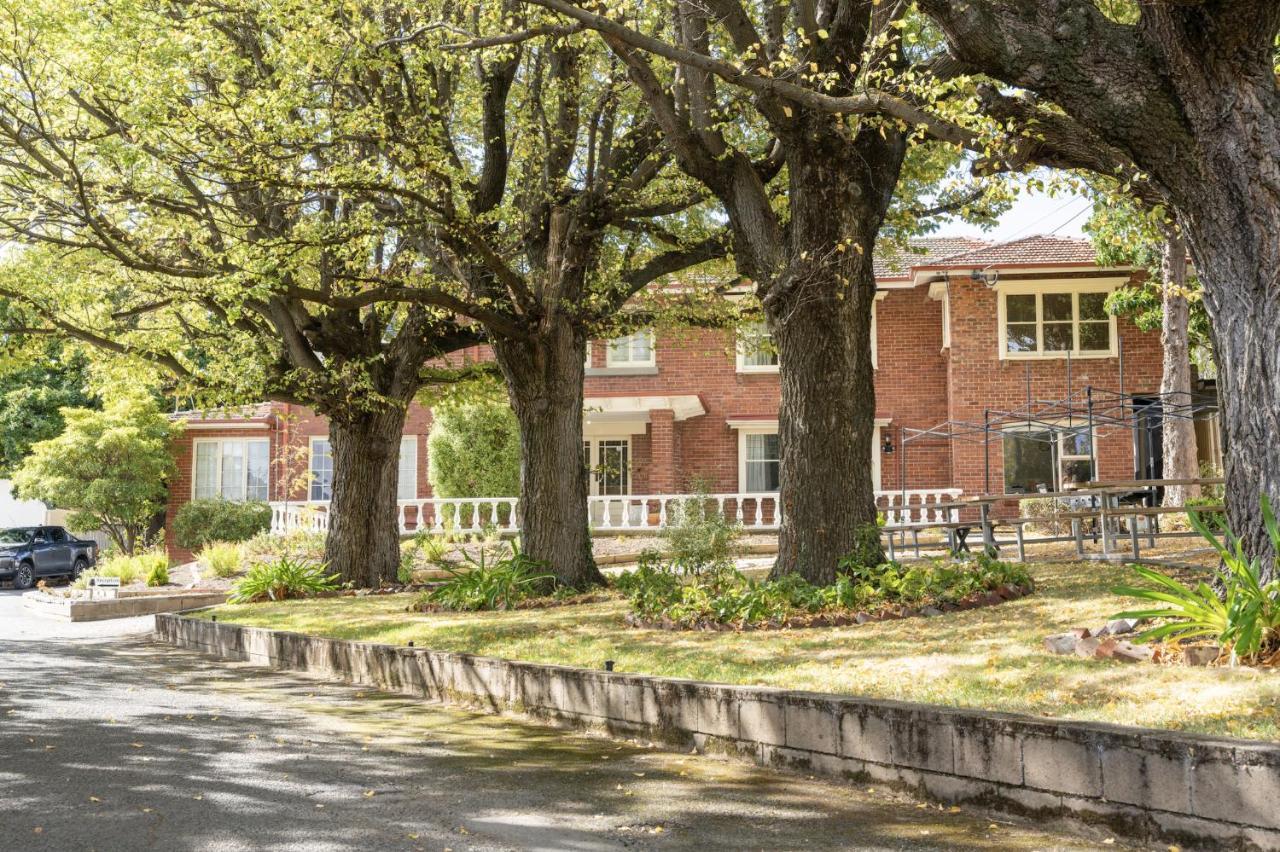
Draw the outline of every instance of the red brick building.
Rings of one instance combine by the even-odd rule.
[[[1108,316],[1101,305],[1108,292],[1130,281],[1132,269],[1099,267],[1088,241],[1055,237],[1031,237],[998,245],[964,237],[919,240],[917,251],[881,263],[874,323],[877,405],[877,450],[868,462],[881,489],[957,489],[966,492],[1054,490],[1067,481],[1134,476],[1136,454],[1131,430],[1110,429],[1091,434],[1077,407],[1065,413],[1060,425],[1043,415],[1057,402],[1090,386],[1114,395],[1157,392],[1162,358],[1158,335],[1140,332],[1128,319]],[[778,488],[777,413],[780,393],[776,359],[760,335],[699,329],[674,329],[591,343],[585,387],[584,435],[592,469],[592,495],[656,495],[686,492],[695,483],[718,494],[767,493]],[[298,406],[271,404],[232,416],[191,416],[179,449],[179,479],[171,486],[170,515],[191,498],[220,495],[232,499],[326,501],[331,478],[326,422]],[[415,406],[410,414],[401,456],[401,500],[430,499],[427,458],[430,412]],[[1028,406],[1040,413],[1021,426],[1002,414],[995,419],[996,442],[975,435],[971,426],[991,421],[990,412],[1015,412]]]

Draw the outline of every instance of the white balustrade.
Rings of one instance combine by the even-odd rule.
[[[519,532],[518,497],[486,497],[482,498],[432,498],[398,501],[398,525],[401,533],[481,533],[492,528],[508,534]],[[677,521],[686,502],[700,495],[656,494],[652,495],[600,495],[587,498],[591,528],[603,532],[658,531]],[[876,492],[877,503],[890,525],[941,523],[953,520],[954,509],[947,505],[962,495],[960,489],[917,489]],[[778,530],[783,516],[777,492],[700,494],[715,510],[752,532]],[[272,502],[271,533],[280,535],[299,530],[325,532],[329,526],[328,501]]]

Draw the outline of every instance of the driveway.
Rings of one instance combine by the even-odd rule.
[[[5,850],[354,850],[873,849],[1118,849],[1103,833],[1087,840],[1021,823],[928,805],[883,789],[827,784],[703,758],[623,745],[239,664],[226,664],[151,642],[149,618],[71,626],[26,617],[16,594],[1,591],[0,600],[0,844]]]

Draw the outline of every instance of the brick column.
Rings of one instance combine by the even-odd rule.
[[[676,493],[676,479],[674,451],[675,436],[674,413],[669,409],[655,409],[650,411],[650,462],[649,491],[660,494]]]

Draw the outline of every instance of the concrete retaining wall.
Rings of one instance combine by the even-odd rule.
[[[1193,847],[1220,849],[1280,849],[1280,745],[1098,724],[1042,720],[1030,717],[765,688],[732,686],[518,662],[413,648],[335,640],[158,614],[157,634],[164,641],[232,660],[328,675],[345,681],[500,712],[523,713],[558,724],[717,753],[763,765],[846,779],[903,785],[945,802],[968,803],[1025,813],[1102,822],[1125,834]]]
[[[23,594],[23,603],[25,608],[42,616],[72,622],[94,621],[197,609],[216,605],[226,602],[227,592],[201,592],[146,594],[122,592],[120,597],[115,599],[97,600],[64,598],[34,591]]]

